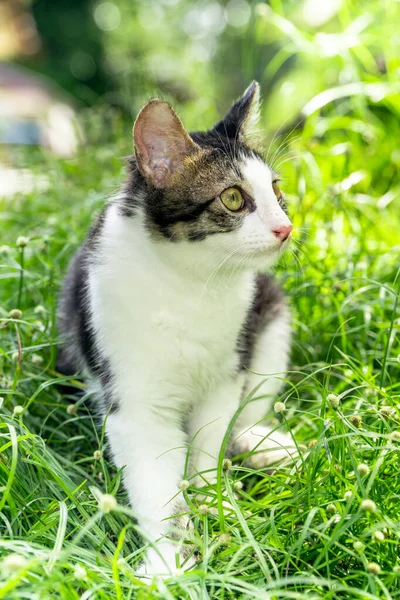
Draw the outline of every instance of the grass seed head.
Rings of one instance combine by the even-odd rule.
[[[31,357],[31,362],[35,365],[39,366],[39,365],[43,364],[44,360],[43,357],[38,354],[33,354]]]
[[[77,414],[77,405],[75,404],[69,404],[66,410],[69,415],[73,415]]]
[[[380,542],[384,541],[385,537],[384,533],[381,531],[375,531],[373,535],[373,536],[376,540]]]
[[[26,566],[27,562],[26,558],[16,553],[12,553],[4,558],[3,562],[3,566],[9,571],[13,573],[17,572]]]
[[[400,442],[400,431],[396,430],[394,431],[393,431],[389,434],[389,438],[393,441]]]
[[[370,469],[368,465],[364,463],[360,463],[357,467],[357,470],[359,474],[363,477],[369,474],[370,473]]]
[[[21,310],[17,308],[13,308],[9,313],[9,317],[13,319],[20,320],[23,314]]]
[[[327,395],[327,401],[332,408],[336,410],[339,408],[340,404],[340,400],[338,396],[332,393]]]
[[[205,504],[200,504],[198,508],[198,511],[200,515],[204,516],[208,514],[210,509],[209,510],[209,506]]]
[[[361,416],[357,415],[351,415],[349,418],[350,422],[357,428],[360,428],[362,425],[362,420]]]
[[[73,574],[76,580],[83,581],[87,579],[87,573],[85,567],[81,566],[83,565],[76,564],[74,568]]]
[[[222,533],[219,537],[219,539],[220,543],[226,545],[227,543],[228,545],[231,540],[231,535],[228,533]]]
[[[13,413],[15,416],[19,416],[19,415],[23,414],[24,410],[24,407],[20,405],[16,405],[14,408]]]
[[[181,481],[178,486],[181,491],[186,491],[190,486],[190,482],[187,480],[181,480]]]
[[[102,456],[103,456],[101,451],[99,450],[95,450],[93,454],[93,458],[96,460],[101,460]]]
[[[117,505],[117,501],[115,497],[113,495],[109,494],[101,494],[99,498],[98,499],[98,509],[104,513],[109,513],[116,509]]]
[[[46,313],[47,312],[45,307],[41,305],[37,305],[34,309],[34,314],[37,315],[45,315]]]
[[[369,572],[375,575],[379,575],[380,574],[382,569],[381,568],[379,564],[375,562],[369,562],[367,565]]]
[[[286,408],[284,403],[282,402],[276,402],[274,405],[274,409],[275,413],[279,414],[285,412]]]
[[[357,540],[353,543],[353,547],[357,552],[361,553],[365,550],[365,546],[362,542]]]
[[[224,458],[222,464],[222,469],[228,473],[232,466],[232,462],[230,459],[226,458]]]
[[[29,243],[29,239],[27,237],[23,236],[19,236],[16,241],[16,243],[17,247],[21,248],[25,248],[28,244]]]
[[[374,501],[370,499],[366,499],[361,502],[361,509],[367,512],[373,513],[376,512],[376,505]]]
[[[390,406],[386,405],[382,405],[379,410],[379,413],[383,415],[384,416],[389,417],[393,416],[394,412],[394,409]]]

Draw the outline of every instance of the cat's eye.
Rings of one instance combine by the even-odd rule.
[[[243,206],[244,202],[243,197],[241,193],[237,188],[232,187],[226,189],[220,194],[220,198],[225,207],[232,211],[239,211]]]
[[[282,193],[279,187],[276,182],[273,182],[272,184],[273,190],[279,202],[282,198]]]

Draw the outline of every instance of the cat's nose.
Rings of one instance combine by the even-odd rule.
[[[292,231],[293,228],[291,224],[289,225],[284,225],[274,230],[273,231],[274,235],[279,238],[282,242],[286,240],[290,235]]]

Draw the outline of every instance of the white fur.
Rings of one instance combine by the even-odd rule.
[[[125,468],[125,483],[142,529],[152,544],[168,532],[168,519],[175,514],[177,500],[182,500],[179,484],[183,477],[187,445],[193,438],[192,469],[201,473],[197,480],[213,480],[221,442],[232,416],[239,405],[245,382],[244,375],[237,377],[237,340],[254,293],[254,265],[265,267],[273,263],[280,251],[280,244],[272,232],[274,228],[290,222],[279,206],[272,189],[270,171],[260,160],[252,159],[244,162],[243,169],[258,209],[246,217],[241,231],[230,234],[210,236],[204,244],[157,242],[149,239],[140,217],[128,219],[120,215],[116,204],[109,206],[101,239],[100,254],[90,268],[89,286],[91,311],[99,343],[109,357],[114,378],[114,393],[120,409],[107,417],[107,433],[116,464]],[[285,314],[272,331],[259,341],[255,364],[260,373],[283,373],[287,365],[289,331],[288,320]],[[175,549],[173,543],[164,541],[160,548],[166,567],[154,549],[148,556],[148,573],[175,569]],[[264,417],[267,407],[265,399],[246,408],[241,417],[238,437],[243,436],[243,448],[249,445],[246,431]],[[276,394],[280,386],[279,379],[270,377],[265,385],[266,394]],[[229,263],[231,253],[240,246],[240,268],[233,262]],[[261,250],[266,254],[254,259],[248,251]],[[246,387],[253,386],[262,380],[253,375]],[[224,270],[223,261],[232,265],[230,271]],[[188,436],[183,432],[182,423],[187,422]]]
[[[281,252],[281,241],[274,235],[273,231],[278,229],[283,226],[287,226],[291,224],[289,218],[279,205],[278,201],[272,187],[272,175],[270,170],[265,163],[258,159],[253,159],[244,160],[243,172],[246,179],[252,188],[253,196],[256,200],[256,210],[246,217],[243,227],[239,231],[239,241],[247,242],[247,248],[253,250],[271,253],[268,266],[273,263],[276,258],[275,252]]]

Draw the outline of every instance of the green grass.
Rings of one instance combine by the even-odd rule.
[[[129,152],[129,127],[119,129],[117,141],[89,145],[79,157],[61,162],[42,155],[13,157],[49,179],[49,189],[0,201],[3,246],[0,261],[0,447],[0,565],[0,599],[171,599],[295,598],[400,599],[400,494],[399,463],[400,438],[399,253],[399,186],[397,176],[399,122],[393,103],[369,106],[361,94],[325,112],[312,114],[288,151],[281,135],[282,188],[288,195],[297,241],[276,272],[291,302],[294,324],[292,367],[281,399],[287,408],[281,416],[270,414],[277,427],[289,428],[301,447],[301,458],[293,465],[283,465],[267,473],[250,471],[237,461],[228,472],[220,470],[221,494],[211,488],[209,499],[219,507],[222,499],[232,502],[232,512],[201,515],[193,504],[194,536],[201,558],[197,569],[166,582],[158,581],[149,586],[135,578],[135,568],[143,552],[119,474],[106,456],[103,432],[85,403],[74,405],[56,388],[60,378],[53,369],[58,340],[55,322],[56,299],[66,264],[107,196],[117,188],[122,178],[123,156]],[[98,510],[95,489],[117,496],[118,508],[105,515]],[[371,513],[363,509],[365,499],[376,504]],[[30,238],[26,247],[17,246],[18,236]],[[23,313],[10,318],[10,311],[17,308]],[[9,554],[21,556],[16,567]]]

